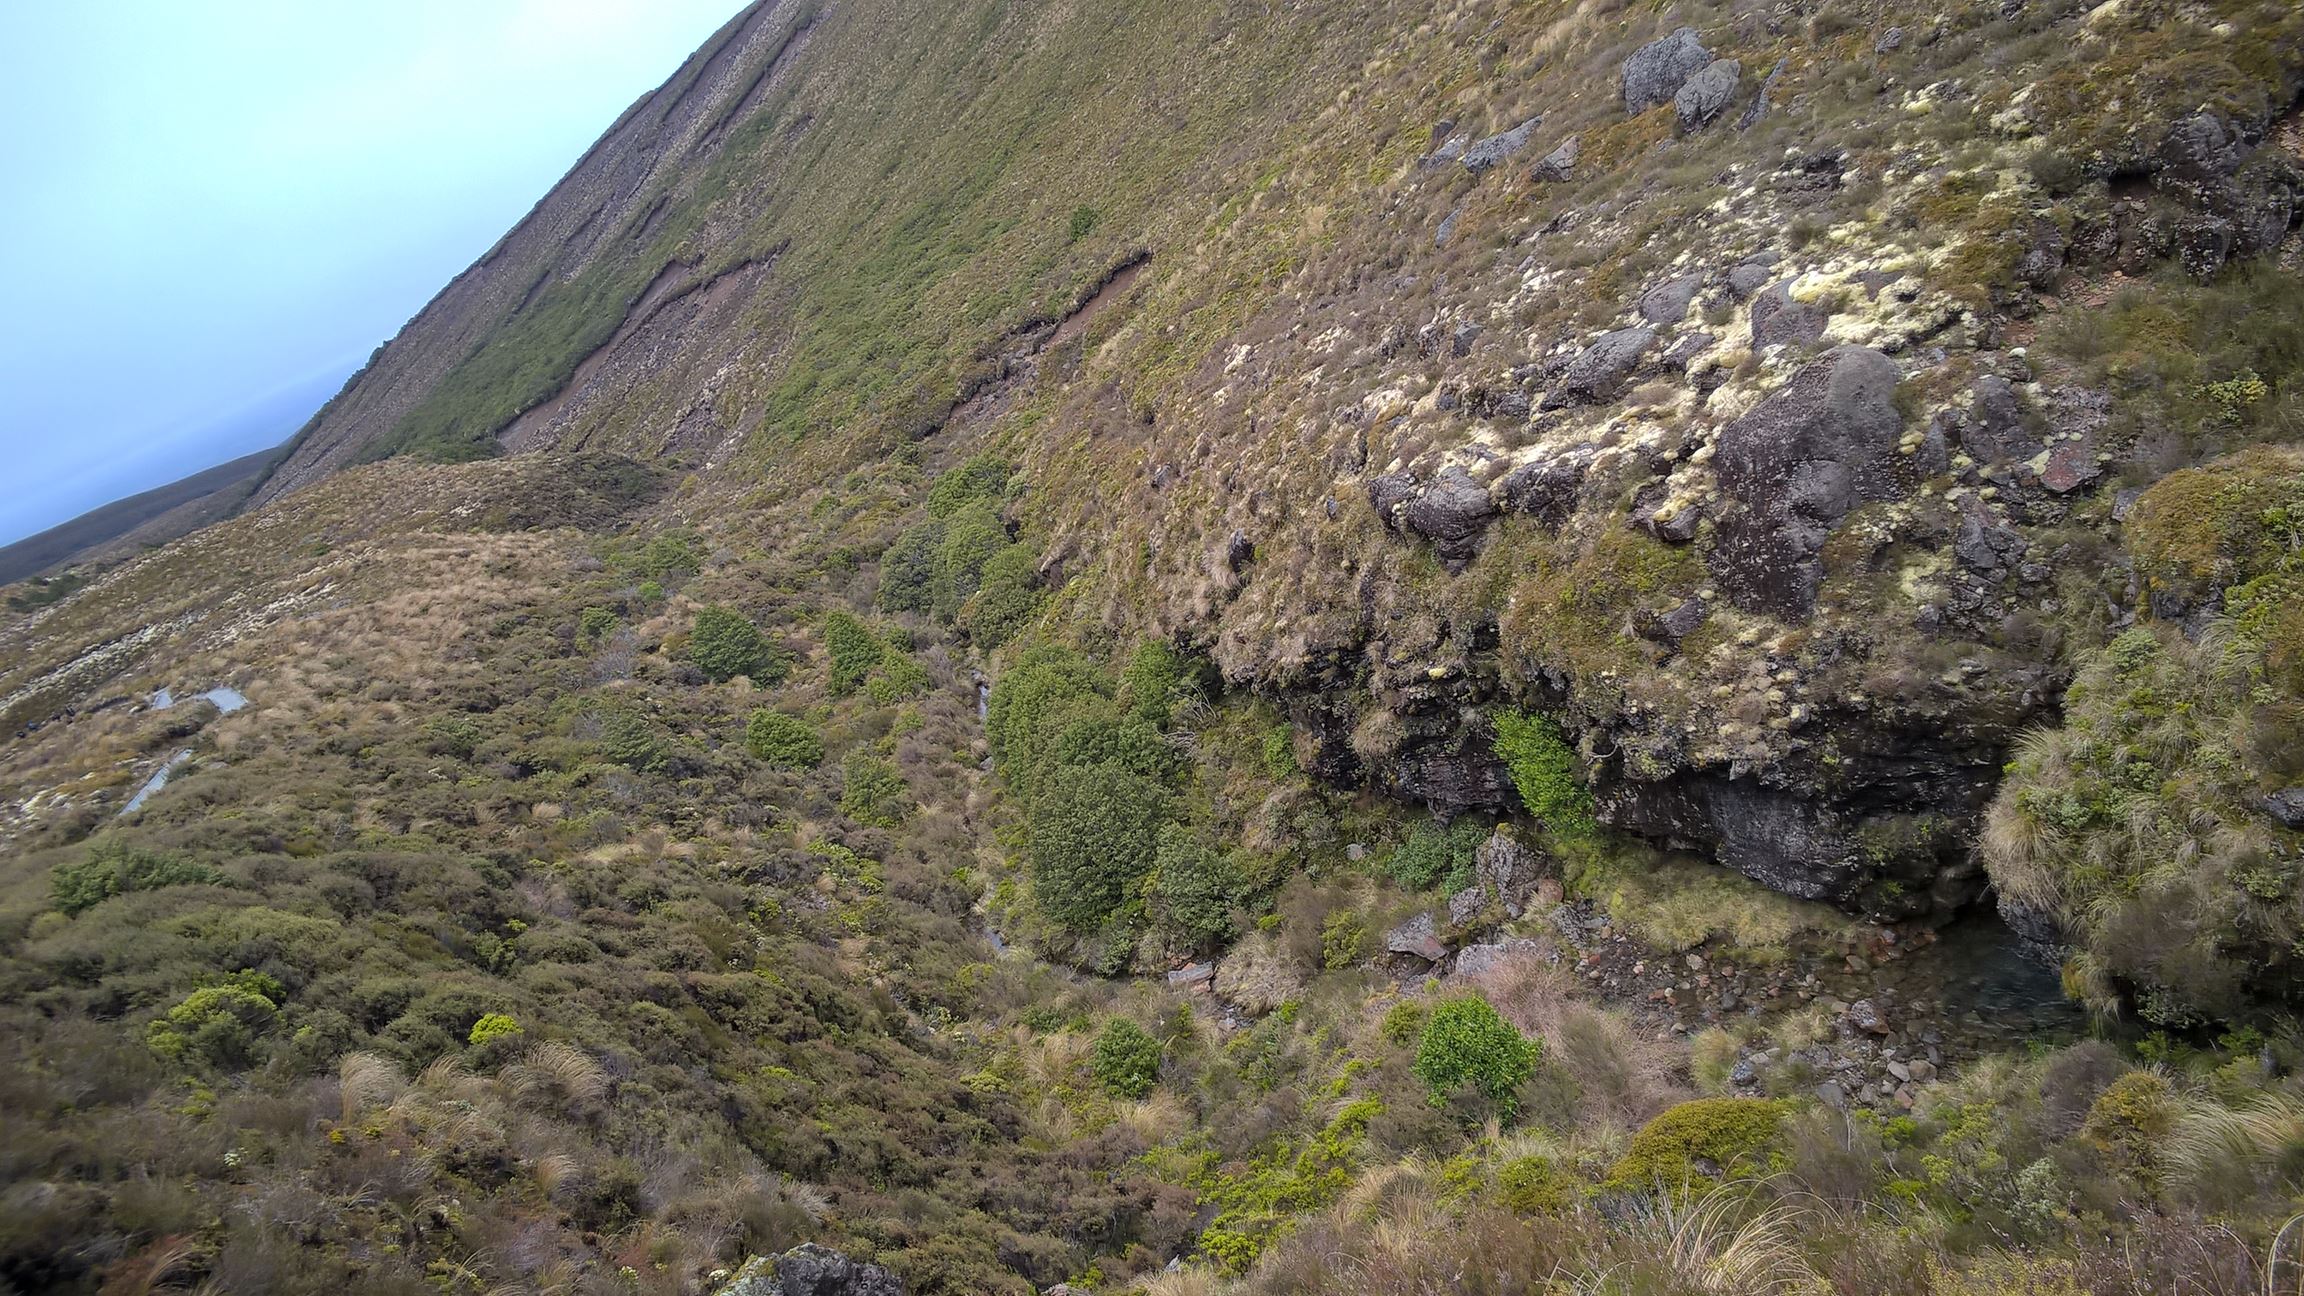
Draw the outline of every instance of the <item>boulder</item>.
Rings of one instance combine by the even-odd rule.
[[[1651,324],[1672,324],[1681,322],[1686,316],[1702,282],[1702,276],[1690,274],[1668,280],[1650,289],[1639,299],[1636,308],[1642,319]]]
[[[1642,326],[1615,330],[1601,336],[1577,355],[1543,405],[1552,410],[1572,405],[1604,403],[1618,396],[1656,338],[1656,330]]]
[[[1964,567],[1980,575],[1997,579],[2018,564],[2029,546],[2021,533],[1997,520],[1981,502],[1972,498],[1964,508],[1954,542],[1954,555]]]
[[[2261,803],[2263,810],[2285,828],[2292,830],[2304,830],[2304,786],[2286,788],[2265,796]]]
[[[1478,540],[1499,513],[1497,507],[1486,488],[1471,478],[1461,467],[1449,466],[1405,503],[1400,511],[1403,527],[1429,540],[1444,561],[1453,564],[1467,563],[1476,551]]]
[[[1759,347],[1783,344],[1806,346],[1821,340],[1829,319],[1829,312],[1819,305],[1799,301],[1792,296],[1790,280],[1778,282],[1761,293],[1753,302],[1750,313],[1753,345]]]
[[[758,1256],[750,1257],[731,1279],[715,1291],[715,1296],[903,1296],[904,1286],[890,1271],[880,1266],[863,1263],[814,1243],[805,1243],[773,1259]]]
[[[1474,870],[1479,888],[1498,900],[1512,919],[1522,917],[1544,869],[1544,858],[1499,827],[1474,853]]]
[[[1386,936],[1386,950],[1390,953],[1415,957],[1429,963],[1437,963],[1446,957],[1449,951],[1448,946],[1440,938],[1438,924],[1429,912],[1418,915],[1394,928]]]
[[[1788,68],[1789,58],[1781,58],[1762,81],[1758,92],[1738,120],[1738,129],[1750,129],[1770,108],[1772,93]]]
[[[1532,117],[1509,130],[1488,137],[1465,149],[1460,159],[1461,165],[1475,176],[1486,172],[1524,148],[1533,132],[1541,122],[1541,117]]]
[[[2023,401],[2013,383],[1998,375],[1986,374],[1977,378],[1971,388],[1972,398],[1966,419],[1958,434],[1961,447],[1979,463],[2030,459],[2042,449],[2037,435],[2028,425]]]
[[[1569,178],[1580,156],[1579,136],[1570,136],[1536,163],[1531,172],[1531,179],[1539,183],[1564,181]]]
[[[1701,44],[1693,27],[1681,27],[1669,35],[1643,46],[1626,59],[1621,68],[1621,90],[1626,112],[1636,114],[1670,101],[1689,78],[1712,62],[1711,53]]]
[[[1739,298],[1749,297],[1770,283],[1773,270],[1779,259],[1774,252],[1762,252],[1740,261],[1729,270],[1727,277],[1730,291]]]
[[[1709,563],[1731,603],[1744,610],[1803,620],[1812,610],[1822,578],[1821,549],[1832,529],[1858,503],[1899,499],[1910,490],[1915,467],[1898,451],[1903,419],[1893,400],[1900,375],[1895,363],[1875,350],[1843,345],[1798,370],[1782,390],[1728,425],[1718,439],[1713,462],[1723,503]]]
[[[1497,485],[1505,506],[1514,512],[1530,515],[1549,528],[1559,528],[1575,512],[1583,482],[1598,451],[1590,446],[1578,446],[1523,465],[1508,472]]]
[[[1166,974],[1166,982],[1172,989],[1198,989],[1212,981],[1215,974],[1214,966],[1209,962],[1192,963],[1180,969],[1172,970]]]
[[[1672,98],[1679,127],[1684,133],[1702,130],[1720,115],[1734,96],[1741,77],[1741,63],[1735,60],[1723,59],[1710,62],[1681,85]]]
[[[1458,954],[1455,970],[1458,975],[1474,978],[1481,978],[1505,971],[1517,964],[1535,961],[1549,961],[1555,949],[1546,942],[1523,937],[1489,943],[1468,945]]]

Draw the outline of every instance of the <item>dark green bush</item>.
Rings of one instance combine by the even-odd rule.
[[[1510,1115],[1519,1086],[1531,1076],[1542,1053],[1540,1043],[1526,1037],[1504,1020],[1486,999],[1476,994],[1449,1000],[1435,1009],[1422,1028],[1413,1069],[1435,1107],[1444,1105],[1464,1086],[1476,1088]]]
[[[822,762],[825,752],[823,741],[813,728],[803,720],[768,709],[755,709],[748,718],[745,739],[747,749],[754,758],[777,768],[812,769]]]
[[[1153,889],[1166,924],[1190,946],[1208,946],[1234,934],[1234,913],[1247,887],[1241,872],[1227,856],[1205,845],[1185,826],[1172,823],[1161,827],[1155,852]]]
[[[1160,1043],[1132,1021],[1120,1017],[1110,1022],[1100,1034],[1092,1051],[1090,1061],[1091,1072],[1102,1086],[1115,1096],[1128,1099],[1142,1098],[1155,1087],[1163,1054]]]
[[[1489,837],[1489,826],[1468,816],[1443,829],[1436,821],[1418,822],[1385,863],[1385,871],[1402,885],[1417,890],[1428,889],[1457,873],[1469,873],[1475,850]]]
[[[748,618],[730,607],[715,605],[698,610],[690,633],[688,656],[709,679],[720,683],[742,674],[758,686],[772,686],[783,677],[783,663],[780,655]]]
[[[909,786],[894,765],[885,760],[860,751],[849,757],[843,768],[843,789],[839,805],[841,813],[859,824],[876,827],[894,827],[910,813],[915,803]]]
[[[998,504],[1007,494],[1012,470],[1006,462],[990,455],[980,455],[940,475],[930,490],[927,500],[927,510],[936,519],[950,518],[971,504]]]
[[[139,848],[117,840],[104,840],[90,845],[82,859],[58,865],[51,870],[51,893],[54,906],[66,914],[78,914],[112,897],[126,892],[155,890],[169,886],[222,884],[223,876],[210,866],[181,855]]]
[[[931,521],[905,531],[881,556],[880,581],[876,596],[878,606],[889,612],[929,612],[935,604],[935,557],[945,539],[941,522]]]
[[[1494,716],[1495,750],[1505,763],[1527,810],[1550,832],[1568,838],[1587,836],[1597,830],[1591,794],[1580,779],[1580,766],[1574,749],[1566,740],[1557,722],[1549,717],[1505,710]]]
[[[1035,896],[1041,911],[1057,924],[1079,933],[1101,927],[1139,888],[1152,866],[1160,829],[1168,821],[1168,795],[1156,782],[1114,765],[1060,768],[1048,779],[1045,791],[1034,803],[1028,818]]]
[[[853,615],[836,611],[825,617],[823,631],[831,669],[830,684],[834,696],[844,696],[857,690],[875,667],[879,665],[886,650],[881,640]]]
[[[1699,1161],[1729,1175],[1758,1166],[1777,1138],[1786,1109],[1785,1104],[1772,1100],[1733,1097],[1698,1099],[1669,1108],[1638,1131],[1625,1154],[1611,1170],[1606,1183],[1616,1189],[1638,1191],[1677,1187],[1703,1171]]]

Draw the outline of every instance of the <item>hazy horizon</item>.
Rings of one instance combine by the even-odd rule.
[[[15,181],[17,201],[0,208],[0,281],[11,285],[14,308],[0,324],[0,445],[12,469],[0,485],[0,545],[34,534],[94,508],[283,441],[425,302],[521,218],[613,121],[741,8],[741,0],[444,0],[318,7],[277,0],[238,0],[193,8],[141,0],[0,10],[0,110],[18,128],[0,135],[0,168]]]

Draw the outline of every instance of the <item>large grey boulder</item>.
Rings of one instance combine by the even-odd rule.
[[[1812,611],[1823,574],[1820,553],[1831,530],[1859,503],[1900,498],[1910,490],[1914,467],[1900,451],[1902,417],[1893,400],[1900,375],[1895,363],[1875,350],[1843,345],[1800,369],[1781,391],[1731,423],[1719,436],[1713,461],[1722,499],[1709,564],[1729,600],[1742,610],[1802,619]]]
[[[1544,408],[1551,409],[1574,405],[1603,403],[1617,397],[1657,337],[1655,329],[1643,326],[1611,331],[1601,336],[1576,356],[1552,393],[1545,398]]]
[[[1685,318],[1702,283],[1701,275],[1690,274],[1668,280],[1650,289],[1638,300],[1636,308],[1641,317],[1650,324],[1678,324]]]
[[[1684,133],[1700,130],[1719,117],[1734,96],[1740,81],[1741,63],[1735,60],[1724,59],[1710,62],[1678,88],[1672,98],[1679,127]]]
[[[1532,117],[1517,126],[1482,140],[1466,149],[1460,160],[1463,167],[1474,175],[1482,174],[1521,150],[1541,121],[1541,117]]]
[[[1577,446],[1514,468],[1501,479],[1497,489],[1508,509],[1534,517],[1546,527],[1559,528],[1575,512],[1585,478],[1598,454],[1592,446]]]
[[[1641,47],[1623,63],[1621,73],[1621,88],[1627,113],[1637,114],[1651,107],[1670,101],[1689,78],[1712,62],[1712,55],[1699,41],[1694,27],[1681,27],[1668,36]]]
[[[731,1279],[715,1291],[715,1296],[904,1296],[903,1284],[886,1268],[849,1259],[841,1253],[809,1242],[773,1258],[751,1256]]]
[[[1755,299],[1750,312],[1753,346],[1762,347],[1782,344],[1786,345],[1807,346],[1821,340],[1829,321],[1829,312],[1820,306],[1795,299],[1791,293],[1791,281],[1785,280],[1773,285]]]
[[[1458,466],[1449,466],[1427,483],[1411,472],[1385,474],[1369,481],[1370,503],[1387,526],[1431,541],[1443,561],[1454,566],[1466,563],[1477,551],[1479,539],[1496,518],[1498,509],[1488,490]]]

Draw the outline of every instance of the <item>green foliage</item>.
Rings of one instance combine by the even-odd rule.
[[[883,552],[880,562],[880,580],[876,596],[877,605],[885,611],[926,613],[934,606],[936,599],[936,556],[944,541],[945,531],[941,522],[931,521],[906,530]]]
[[[865,693],[875,704],[886,705],[923,694],[931,684],[928,672],[906,653],[890,645],[885,651],[879,663],[865,679]]]
[[[1402,999],[1389,1008],[1380,1024],[1380,1032],[1384,1038],[1397,1045],[1405,1046],[1420,1038],[1430,1014],[1430,1006],[1421,999]]]
[[[1205,1168],[1191,1180],[1204,1201],[1219,1211],[1199,1238],[1200,1250],[1227,1271],[1238,1272],[1253,1264],[1271,1242],[1284,1235],[1296,1216],[1336,1201],[1349,1186],[1372,1122],[1385,1111],[1382,1100],[1369,1096],[1343,1103],[1320,1129],[1298,1142],[1285,1142],[1235,1168]]]
[[[1402,885],[1414,890],[1427,890],[1452,875],[1469,872],[1477,848],[1488,838],[1491,829],[1476,819],[1465,817],[1444,828],[1435,821],[1419,821],[1384,863],[1385,871]]]
[[[1293,731],[1284,725],[1267,731],[1261,741],[1262,764],[1267,775],[1276,780],[1287,780],[1300,772],[1294,749]]]
[[[963,605],[978,591],[985,571],[992,559],[1013,546],[1005,524],[990,503],[965,503],[944,522],[944,537],[935,554],[932,567],[931,610],[946,622],[957,618]]]
[[[278,986],[271,986],[271,996],[255,985],[233,983],[196,989],[160,1019],[150,1023],[145,1040],[159,1056],[172,1061],[204,1064],[223,1070],[237,1070],[255,1064],[257,1039],[270,1027],[277,1011]]]
[[[1505,763],[1527,810],[1553,835],[1568,838],[1588,836],[1596,831],[1592,796],[1580,779],[1580,762],[1554,718],[1504,710],[1493,717],[1496,752]]]
[[[1446,1105],[1461,1087],[1472,1086],[1495,1102],[1509,1115],[1516,1108],[1516,1089],[1532,1075],[1542,1052],[1540,1043],[1526,1037],[1502,1018],[1485,998],[1475,994],[1448,1000],[1433,1011],[1420,1033],[1413,1069],[1435,1107]]]
[[[1240,870],[1227,856],[1206,846],[1185,825],[1170,823],[1161,827],[1155,852],[1153,891],[1166,924],[1189,946],[1209,946],[1233,934],[1235,927],[1234,913],[1247,887]]]
[[[1168,821],[1169,796],[1158,783],[1114,764],[1060,767],[1047,780],[1045,790],[1033,801],[1028,817],[1035,901],[1050,920],[1077,933],[1097,930],[1137,893],[1153,866],[1161,828]]]
[[[1367,956],[1369,933],[1364,919],[1358,911],[1345,908],[1334,911],[1323,921],[1320,934],[1322,966],[1331,971],[1343,970],[1354,966]]]
[[[843,789],[839,804],[840,812],[857,823],[867,826],[893,828],[910,814],[915,805],[911,789],[898,769],[890,762],[865,752],[856,752],[843,765]]]
[[[756,686],[772,686],[782,679],[785,661],[751,621],[734,609],[718,604],[699,609],[693,621],[688,644],[688,657],[709,679],[720,683],[740,675],[748,677]]]
[[[2107,1087],[2091,1106],[2081,1129],[2082,1137],[2102,1150],[2117,1166],[2137,1173],[2152,1174],[2163,1149],[2185,1112],[2168,1078],[2154,1070],[2133,1070],[2122,1075]]]
[[[880,663],[886,650],[885,644],[854,616],[843,611],[835,611],[824,617],[823,634],[830,662],[830,686],[835,697],[854,693]]]
[[[696,574],[701,568],[703,556],[700,544],[694,536],[681,532],[663,532],[652,537],[637,550],[618,559],[614,564],[619,569],[652,582],[668,582]]]
[[[1165,642],[1150,639],[1136,649],[1121,676],[1118,699],[1131,717],[1163,731],[1172,724],[1176,704],[1196,692],[1189,664]]]
[[[511,1015],[499,1012],[491,1012],[483,1015],[476,1020],[468,1032],[467,1041],[472,1046],[483,1047],[496,1041],[519,1036],[524,1030]]]
[[[604,606],[586,606],[579,614],[578,628],[579,634],[585,641],[597,643],[613,633],[619,624],[619,618],[613,610]]]
[[[56,865],[51,871],[51,894],[54,907],[67,914],[78,914],[110,898],[128,892],[156,890],[171,886],[221,885],[224,879],[214,868],[181,855],[144,849],[113,838],[92,843],[80,859]]]
[[[798,718],[764,708],[754,710],[747,720],[745,740],[747,749],[753,757],[776,768],[793,769],[813,769],[823,761],[825,750],[822,739],[808,723]]]
[[[1100,1034],[1090,1054],[1090,1069],[1097,1081],[1114,1096],[1126,1099],[1139,1099],[1149,1094],[1156,1084],[1164,1051],[1159,1042],[1132,1021],[1116,1017]]]
[[[996,682],[987,708],[986,729],[996,768],[1020,800],[1031,801],[1054,764],[1056,746],[1067,730],[1083,719],[1108,719],[1112,710],[1112,685],[1104,674],[1078,653],[1057,646],[1040,646],[1028,651]]]
[[[659,773],[668,768],[671,758],[670,743],[660,726],[646,717],[622,708],[606,710],[599,718],[601,731],[599,743],[602,754],[609,760],[638,772]]]
[[[1550,1159],[1542,1156],[1525,1156],[1506,1163],[1497,1173],[1496,1184],[1499,1197],[1508,1208],[1524,1214],[1558,1214],[1572,1206],[1576,1193],[1576,1182]]]
[[[1026,545],[1014,544],[1001,550],[983,563],[980,581],[974,595],[963,604],[956,622],[978,648],[987,651],[1001,646],[1023,630],[1039,612],[1044,595],[1038,584],[1038,554]]]
[[[1099,215],[1095,209],[1085,204],[1075,208],[1069,216],[1067,226],[1067,240],[1076,243],[1093,231],[1099,220]]]
[[[979,455],[939,476],[931,488],[926,501],[928,514],[937,519],[950,519],[972,505],[997,505],[1006,498],[1012,470],[1005,461],[990,455]]]
[[[1776,1143],[1786,1110],[1785,1104],[1773,1100],[1734,1097],[1698,1099],[1672,1106],[1637,1132],[1625,1154],[1609,1172],[1607,1187],[1629,1191],[1679,1188],[1705,1172],[1699,1161],[1728,1176],[1763,1165],[1769,1149]]]

